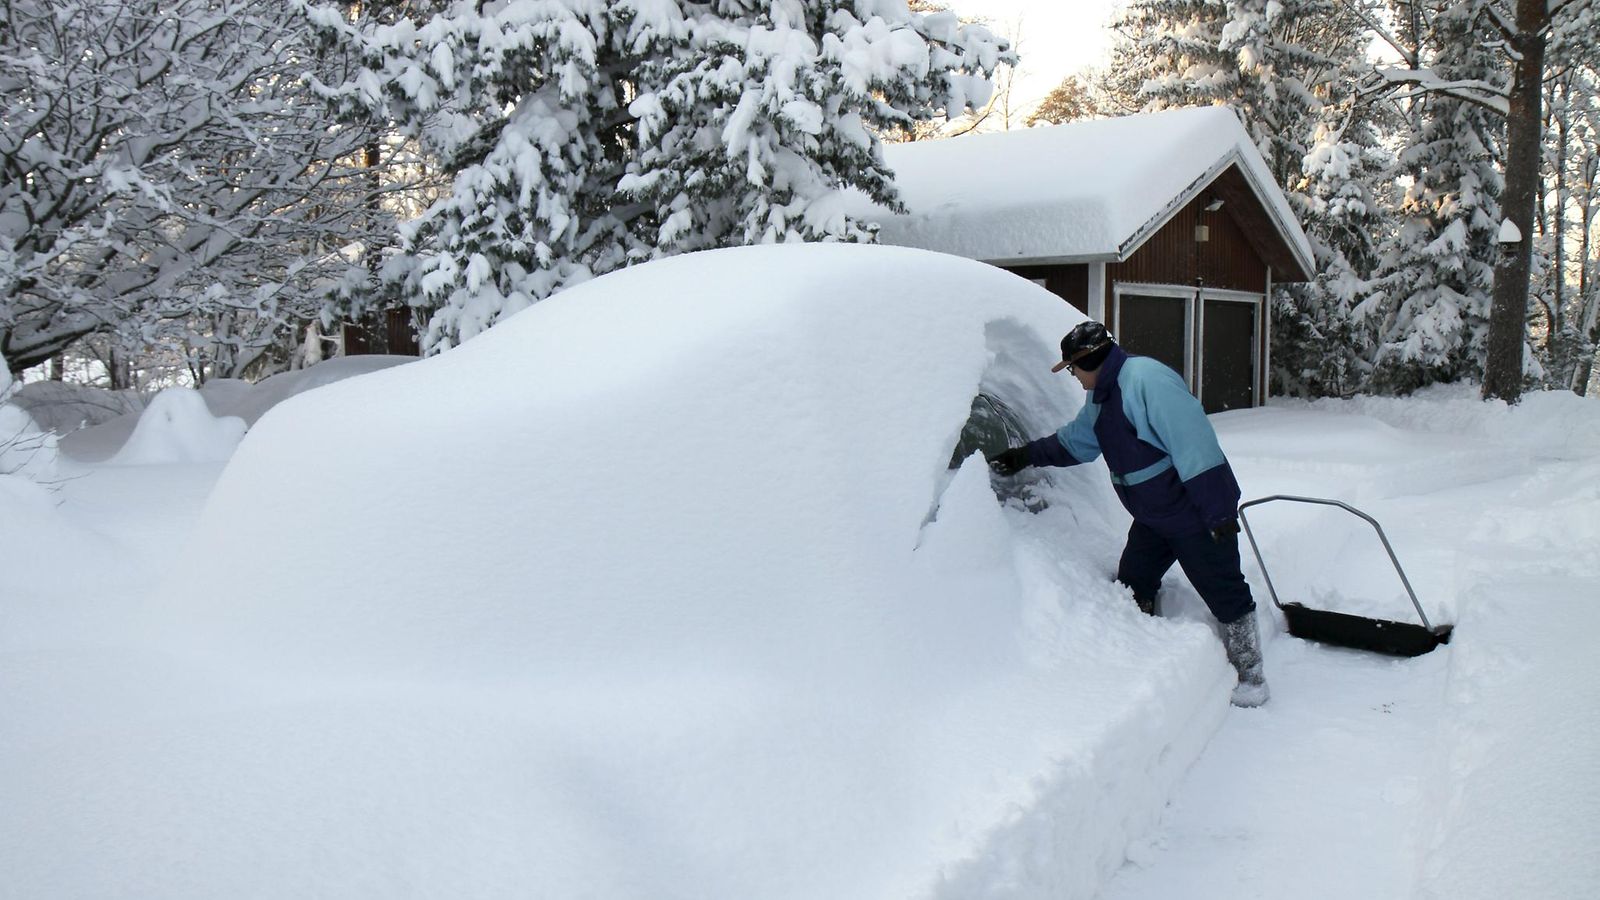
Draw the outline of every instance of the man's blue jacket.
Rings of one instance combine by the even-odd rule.
[[[1176,372],[1152,358],[1128,355],[1121,347],[1114,347],[1097,371],[1096,385],[1083,409],[1070,424],[1027,445],[1030,461],[1035,466],[1069,466],[1089,462],[1104,454],[1117,494],[1134,519],[1170,537],[1203,532],[1234,519],[1241,491],[1202,407]]]

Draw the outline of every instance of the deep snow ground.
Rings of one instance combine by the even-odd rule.
[[[1397,660],[1310,644],[1279,633],[1266,650],[1274,697],[1268,708],[1231,713],[1174,800],[1160,829],[1130,849],[1128,862],[1101,895],[1108,900],[1144,898],[1389,897],[1400,898],[1587,897],[1600,881],[1600,852],[1591,838],[1600,804],[1600,758],[1591,751],[1600,737],[1600,664],[1588,646],[1600,623],[1600,434],[1595,401],[1538,394],[1516,410],[1472,401],[1464,389],[1437,389],[1414,401],[1372,400],[1294,404],[1218,417],[1219,431],[1249,496],[1286,493],[1343,498],[1380,519],[1425,607],[1458,624],[1450,645],[1417,659]],[[1267,561],[1285,598],[1351,604],[1348,586],[1395,585],[1393,569],[1359,521],[1267,505],[1254,510]],[[1390,618],[1411,618],[1397,594],[1376,605]],[[1261,603],[1266,601],[1258,571],[1246,564]]]
[[[1429,614],[1458,625],[1450,646],[1411,661],[1318,647],[1273,631],[1266,646],[1273,701],[1261,711],[1230,711],[1155,830],[1130,842],[1125,865],[1100,893],[1108,900],[1178,897],[1580,898],[1590,896],[1600,874],[1593,824],[1600,814],[1600,657],[1590,649],[1600,621],[1600,402],[1538,394],[1514,411],[1474,402],[1465,391],[1438,390],[1413,400],[1279,405],[1217,417],[1219,431],[1249,495],[1292,493],[1343,498],[1381,519]],[[0,663],[6,679],[49,686],[17,695],[55,699],[52,704],[9,710],[16,718],[0,729],[0,754],[23,716],[30,730],[107,735],[126,711],[157,703],[167,687],[196,677],[176,659],[132,655],[122,633],[146,594],[185,564],[186,541],[220,464],[141,466],[70,465],[59,501],[61,529],[27,538],[37,553],[63,542],[80,563],[53,583],[27,583],[0,598]],[[1360,523],[1314,511],[1265,507],[1252,517],[1280,592],[1406,616],[1388,562]],[[1173,618],[1201,619],[1199,602],[1169,575]],[[116,767],[119,748],[106,742],[69,751]],[[62,847],[62,865],[91,865],[92,848]],[[1080,538],[1112,554],[1115,535]],[[1258,571],[1246,564],[1261,605],[1268,603]],[[358,714],[360,697],[347,710],[329,708],[329,716]]]

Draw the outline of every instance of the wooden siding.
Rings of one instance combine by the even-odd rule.
[[[1203,210],[1211,195],[1203,191],[1198,198],[1178,212],[1125,262],[1107,264],[1107,309],[1114,283],[1133,283],[1204,286],[1257,293],[1265,293],[1268,268],[1248,239],[1228,204],[1213,213]],[[1202,224],[1209,226],[1209,240],[1202,242],[1195,241],[1195,228]]]
[[[346,322],[343,327],[344,353],[348,356],[374,354],[384,354],[420,356],[420,347],[412,310],[408,307],[395,307],[372,314],[355,323]]]
[[[1056,265],[1005,266],[1006,270],[1025,278],[1044,281],[1046,289],[1059,296],[1081,312],[1088,313],[1088,266],[1084,264],[1073,265],[1062,264]]]
[[[1250,193],[1236,191],[1220,192],[1209,188],[1178,212],[1124,262],[1107,264],[1105,304],[1108,312],[1114,309],[1114,295],[1119,286],[1125,291],[1136,291],[1139,284],[1219,289],[1263,295],[1258,322],[1266,322],[1265,296],[1273,274],[1261,254],[1262,242],[1259,236],[1252,240],[1249,228],[1262,226],[1266,216]],[[1204,360],[1203,335],[1198,329],[1193,333],[1191,388],[1196,388]],[[1264,384],[1266,327],[1257,328],[1255,353],[1256,385]],[[1196,227],[1203,224],[1209,228],[1207,241],[1196,241]],[[1225,199],[1221,209],[1207,212],[1204,207],[1214,199]]]
[[[1197,286],[1266,293],[1269,269],[1238,219],[1244,205],[1255,203],[1252,196],[1207,213],[1203,207],[1213,199],[1213,193],[1203,191],[1195,200],[1179,211],[1124,262],[1106,264],[1104,309],[1111,310],[1115,285],[1132,283]],[[1047,289],[1066,300],[1079,311],[1088,314],[1088,264],[1045,264],[1041,265],[1004,265],[1005,270],[1026,278],[1044,280]],[[1202,223],[1210,228],[1207,242],[1195,241],[1195,228]]]
[[[1273,283],[1306,279],[1291,247],[1251,189],[1244,175],[1234,165],[1223,172],[1189,203],[1170,218],[1123,262],[1105,262],[1104,304],[1106,324],[1111,325],[1117,289],[1136,294],[1140,284],[1168,289],[1149,292],[1161,296],[1187,293],[1188,315],[1199,321],[1195,298],[1200,287],[1258,295],[1254,354],[1255,367],[1254,402],[1263,403],[1270,328],[1266,294]],[[1047,289],[1088,315],[1089,264],[1058,264],[1002,265],[1016,275],[1042,281]],[[1203,332],[1196,326],[1189,335],[1190,385],[1197,387],[1204,362]],[[1196,228],[1202,224],[1208,227],[1207,241],[1196,241]],[[1208,212],[1204,208],[1214,200],[1224,201],[1219,209]],[[1236,397],[1217,402],[1232,406]]]

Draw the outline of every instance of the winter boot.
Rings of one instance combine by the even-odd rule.
[[[1137,606],[1142,613],[1151,616],[1160,616],[1159,594],[1145,598],[1135,596],[1135,601]]]
[[[1233,622],[1222,625],[1222,638],[1228,660],[1238,673],[1238,683],[1233,691],[1231,701],[1233,706],[1249,708],[1261,706],[1268,700],[1270,693],[1264,678],[1263,663],[1258,634],[1256,612],[1252,611]]]

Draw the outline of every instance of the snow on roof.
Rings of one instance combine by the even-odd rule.
[[[1230,164],[1237,164],[1307,271],[1314,271],[1311,247],[1286,201],[1237,116],[1227,107],[1200,107],[1006,132],[885,146],[885,154],[910,214],[890,215],[877,206],[883,243],[928,249],[991,262],[1046,260],[1125,260],[1144,240]]]

